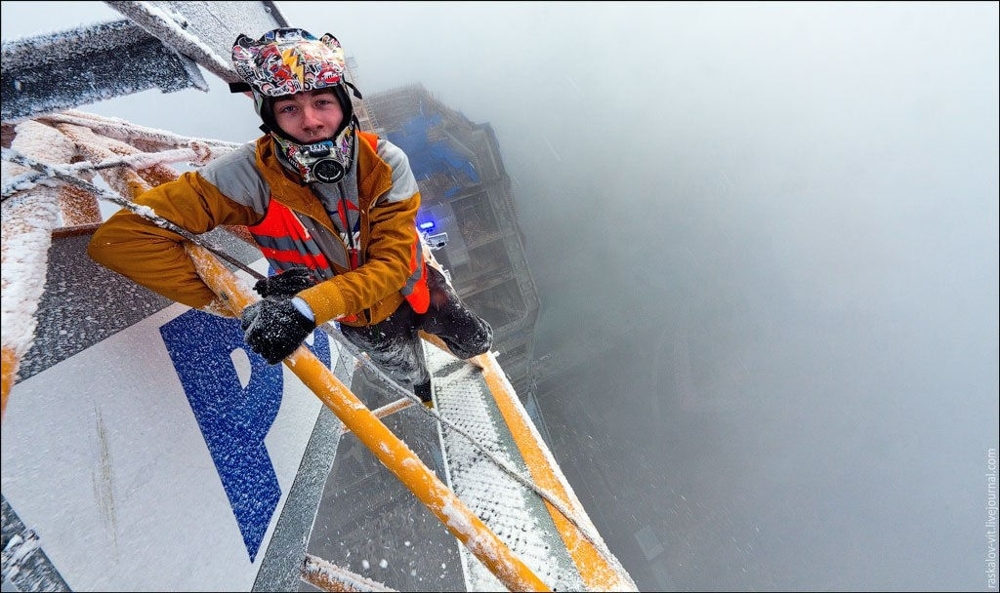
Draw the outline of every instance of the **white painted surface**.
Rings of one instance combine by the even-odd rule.
[[[12,389],[3,428],[2,473],[4,495],[25,525],[39,535],[42,549],[73,590],[251,590],[322,404],[292,373],[280,366],[284,386],[260,384],[260,379],[277,371],[258,358],[255,367],[243,349],[227,347],[224,338],[200,352],[203,341],[191,336],[189,364],[172,360],[161,330],[172,328],[185,332],[212,316],[176,304],[16,385]],[[257,534],[245,542],[232,498],[223,485],[228,474],[230,491],[250,501],[243,523]],[[209,433],[244,445],[212,458]],[[259,502],[253,490],[265,491],[275,478],[281,495],[274,505]],[[184,367],[204,369],[206,360],[214,372],[185,386]],[[255,434],[264,434],[263,447],[255,446]],[[329,344],[329,338],[317,332],[321,347]],[[200,401],[203,423],[191,402]],[[330,348],[335,363],[338,349]]]

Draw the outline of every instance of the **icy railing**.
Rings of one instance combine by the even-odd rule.
[[[23,122],[15,126],[10,148],[3,151],[2,321],[3,325],[3,413],[22,358],[32,346],[36,326],[35,313],[44,290],[52,232],[57,229],[99,224],[103,218],[97,202],[100,197],[143,214],[142,209],[121,196],[134,197],[157,185],[177,178],[179,173],[170,165],[183,162],[198,167],[241,146],[235,143],[188,137],[78,111],[65,111]],[[412,476],[421,462],[406,455],[406,444],[400,444],[383,460],[387,444],[395,442],[394,435],[378,433],[384,438],[368,447],[391,469],[398,465],[397,476],[507,587],[516,590],[547,590],[547,586],[506,547],[504,543],[428,470]],[[563,518],[574,549],[587,548],[585,565],[605,567],[594,586],[611,590],[634,590],[634,584],[605,546],[578,505],[555,474],[540,474],[543,488],[498,461],[494,464],[533,491]],[[371,411],[352,399],[347,388],[323,394],[337,378],[324,375],[315,381],[303,381],[352,429],[357,421],[367,428],[358,434],[370,433],[385,410]],[[328,590],[387,590],[383,587],[313,557],[305,557],[300,572],[301,579]],[[479,356],[478,364],[496,384],[504,375],[492,354]],[[542,453],[535,453],[530,467],[534,470],[548,466]],[[202,264],[224,254],[201,249]],[[226,229],[249,240],[244,227]],[[199,249],[198,238],[176,229]],[[227,284],[230,297],[244,287]],[[370,363],[364,354],[351,351],[359,359]],[[226,274],[225,268],[216,267],[216,275]],[[165,226],[171,224],[149,213]],[[529,433],[523,426],[516,432]],[[507,401],[517,399],[508,393]],[[399,464],[392,457],[404,458]]]

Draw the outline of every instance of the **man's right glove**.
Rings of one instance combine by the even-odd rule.
[[[245,307],[241,317],[241,327],[245,333],[245,340],[252,350],[265,358],[270,365],[278,364],[293,352],[316,327],[315,323],[303,315],[288,298],[279,300],[261,300]]]
[[[301,291],[316,285],[317,281],[313,274],[312,270],[306,267],[294,267],[283,272],[257,281],[253,289],[264,298],[291,298]]]

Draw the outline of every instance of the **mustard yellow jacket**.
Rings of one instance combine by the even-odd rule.
[[[272,199],[279,201],[317,229],[330,231],[344,252],[326,254],[333,264],[337,275],[299,293],[315,314],[317,325],[352,313],[359,317],[349,325],[365,325],[380,322],[396,310],[404,298],[400,291],[411,275],[411,255],[422,251],[415,221],[420,204],[420,193],[404,152],[381,137],[376,146],[358,137],[355,142],[355,156],[348,175],[339,183],[356,183],[356,197],[360,215],[360,248],[363,264],[351,271],[346,248],[316,193],[279,162],[273,140],[269,135],[217,159],[199,171],[188,172],[139,196],[134,202],[194,234],[202,234],[220,225],[253,226],[262,220]],[[111,216],[97,229],[88,246],[88,254],[97,262],[170,299],[195,308],[211,310],[217,296],[201,279],[183,246],[186,239],[143,216],[124,209]]]

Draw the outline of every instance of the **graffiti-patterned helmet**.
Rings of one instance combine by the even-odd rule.
[[[343,50],[338,40],[328,33],[319,39],[300,28],[282,28],[267,32],[259,40],[254,40],[245,35],[239,35],[233,47],[232,58],[235,71],[255,92],[268,97],[277,97],[340,85],[344,79],[346,64]]]
[[[340,128],[325,142],[338,157],[337,161],[349,168],[350,162],[349,156],[353,144],[354,114],[352,102],[346,88],[346,62],[344,52],[338,40],[328,33],[319,38],[300,28],[279,28],[268,32],[256,40],[242,34],[238,36],[232,50],[232,59],[235,70],[249,88],[253,96],[256,111],[263,121],[264,128],[274,136],[283,154],[298,168],[303,169],[297,158],[315,151],[317,145],[302,147],[276,124],[272,103],[276,98],[303,92],[329,88],[338,99],[344,116]],[[313,176],[306,172],[302,177],[310,182]]]

